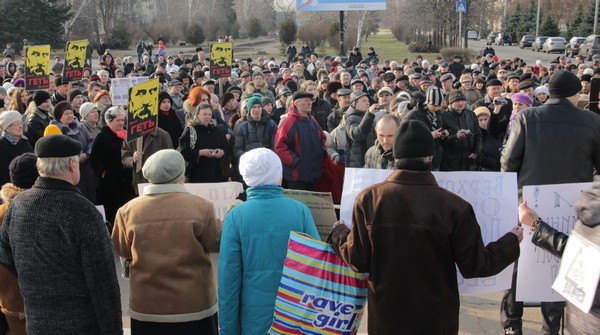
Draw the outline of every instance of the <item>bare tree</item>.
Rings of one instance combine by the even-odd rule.
[[[80,17],[86,7],[92,0],[85,0],[79,1],[71,0],[67,0],[64,2],[70,6],[71,18],[68,20],[62,23],[62,26],[64,31],[64,35],[67,40],[69,39],[69,35],[74,24]]]

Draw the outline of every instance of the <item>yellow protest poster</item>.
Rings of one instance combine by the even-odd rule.
[[[36,90],[49,88],[50,62],[50,45],[36,45],[27,47],[26,52],[26,70],[25,68],[26,86],[26,90]]]
[[[128,120],[127,131],[127,142],[132,141],[156,129],[158,113],[159,79],[155,78],[132,87],[129,90]]]
[[[83,70],[85,61],[86,49],[88,46],[88,40],[79,40],[77,41],[69,41],[67,44],[64,70],[63,71],[63,78],[65,82],[76,81],[82,79]]]
[[[222,43],[215,43],[211,44],[210,49],[210,78],[214,79],[218,79],[222,77],[226,78],[231,76],[231,70],[233,54],[233,47],[231,42],[226,42]]]

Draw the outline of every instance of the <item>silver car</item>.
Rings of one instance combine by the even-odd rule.
[[[542,47],[542,52],[548,52],[546,53],[555,52],[564,53],[566,48],[567,41],[562,37],[549,37],[544,43]]]

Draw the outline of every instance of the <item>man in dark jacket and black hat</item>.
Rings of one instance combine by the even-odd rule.
[[[511,127],[511,132],[501,157],[501,171],[517,172],[519,190],[528,185],[535,185],[592,182],[595,169],[600,171],[600,116],[590,111],[576,107],[580,95],[581,83],[574,73],[564,70],[558,70],[549,81],[550,97],[543,106],[526,109],[518,113]],[[513,280],[513,288],[506,292],[502,304],[501,322],[506,334],[521,334],[523,307],[521,302],[515,302],[515,284]],[[559,334],[561,317],[565,302],[542,302],[542,313],[544,317],[543,334]]]
[[[352,229],[337,223],[332,232],[332,246],[337,254],[356,271],[369,274],[368,290],[369,318],[368,332],[372,335],[398,334],[400,326],[402,334],[420,334],[457,335],[459,328],[459,301],[456,267],[465,278],[485,277],[497,274],[518,258],[523,229],[516,227],[496,241],[484,246],[480,230],[472,207],[468,202],[440,187],[430,171],[434,145],[430,130],[420,121],[410,120],[402,123],[396,133],[393,149],[396,169],[385,181],[363,190],[356,198],[353,213]]]
[[[350,100],[350,107],[347,111],[345,128],[346,132],[346,167],[360,168],[364,166],[364,160],[367,150],[374,144],[375,140],[374,122],[376,110],[376,105],[370,106],[368,93],[360,92],[352,92]]]
[[[36,105],[36,109],[27,116],[26,125],[26,135],[33,147],[38,139],[42,137],[45,129],[54,118],[51,112],[52,106],[50,94],[43,90],[37,90],[32,97]]]

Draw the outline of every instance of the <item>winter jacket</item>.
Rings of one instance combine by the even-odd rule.
[[[346,167],[360,168],[364,166],[364,158],[367,150],[374,144],[375,140],[374,122],[375,114],[368,112],[362,112],[350,107],[347,111],[346,123],[345,125],[347,142],[346,143],[346,159],[345,163]]]
[[[332,132],[341,123],[343,116],[348,109],[349,107],[350,106],[340,107],[337,104],[336,106],[332,111],[327,118],[327,131]]]
[[[49,112],[43,111],[36,107],[34,111],[27,116],[26,127],[27,129],[25,133],[30,142],[32,147],[35,147],[35,143],[43,136],[45,128],[47,127],[54,118]]]
[[[505,98],[508,102],[502,106],[498,114],[494,114],[494,105],[492,100],[487,94],[483,98],[477,101],[471,106],[472,110],[475,110],[477,107],[484,106],[488,108],[491,114],[488,124],[488,132],[497,139],[501,141],[505,138],[506,131],[512,112],[512,100]]]
[[[251,94],[258,93],[262,95],[262,96],[266,96],[270,98],[272,100],[270,101],[275,101],[275,96],[274,89],[271,87],[265,82],[261,88],[255,88],[254,84],[253,82],[249,82],[245,87],[246,94],[247,93]]]
[[[174,146],[177,146],[179,142],[179,138],[180,138],[183,132],[183,128],[181,125],[174,109],[172,109],[165,113],[159,110],[158,117],[158,127],[159,127],[169,133],[172,142]]]
[[[131,261],[129,268],[130,295],[129,299],[130,315],[133,319],[149,322],[187,322],[204,319],[217,313],[217,291],[211,259],[211,254],[219,251],[222,223],[215,219],[213,205],[202,198],[188,193],[184,185],[176,184],[153,184],[146,187],[143,196],[134,199],[121,207],[117,213],[112,238],[116,254]]]
[[[230,146],[226,138],[226,133],[213,124],[205,125],[199,125],[193,126],[196,136],[195,143],[191,143],[193,140],[190,126],[186,127],[180,139],[178,151],[179,150],[188,164],[186,168],[186,180],[191,183],[207,183],[222,182],[226,180],[223,164],[231,157],[232,151]],[[224,155],[220,158],[200,156],[199,151],[203,149],[223,149]]]
[[[274,145],[275,135],[277,131],[277,126],[267,113],[263,110],[260,121],[256,121],[250,118],[250,119],[242,122],[237,131],[235,139],[235,144],[233,150],[234,157],[239,163],[239,158],[246,152],[256,148],[266,148],[274,150]]]
[[[442,113],[442,123],[445,129],[449,132],[448,136],[441,140],[442,148],[443,146],[442,159],[440,166],[440,171],[471,171],[476,169],[475,159],[467,158],[472,152],[480,156],[482,148],[482,136],[477,117],[471,110],[465,109],[460,113],[450,108]],[[463,140],[458,139],[456,134],[459,129],[466,129],[470,131]]]
[[[318,123],[322,130],[327,130],[327,119],[329,115],[330,115],[332,111],[331,107],[329,103],[322,99],[317,99],[313,103],[311,113],[315,119]]]
[[[303,204],[284,196],[282,188],[271,186],[258,186],[247,189],[247,202],[233,208],[226,216],[223,228],[219,261],[218,291],[220,335],[239,334],[266,334],[271,325],[277,292],[283,269],[290,232],[295,231],[305,233],[318,240],[320,238],[309,209]]]
[[[475,103],[482,98],[482,97],[479,91],[474,87],[468,88],[470,89],[464,89],[466,88],[462,87],[460,89],[463,93],[465,96],[467,101],[467,105],[470,106]]]
[[[571,102],[564,98],[550,98],[544,105],[519,112],[512,126],[510,135],[502,153],[501,166],[501,171],[517,172],[519,189],[526,185],[535,185],[588,182],[592,181],[595,170],[600,171],[600,116],[592,112],[575,107]]]
[[[343,225],[337,226],[332,233],[332,246],[338,255],[357,272],[369,273],[368,316],[368,334],[373,335],[399,334],[399,326],[402,334],[420,334],[457,335],[459,330],[459,309],[460,303],[457,280],[457,267],[464,278],[486,277],[496,275],[519,257],[519,242],[517,236],[510,232],[485,246],[482,240],[480,228],[471,205],[460,197],[438,186],[437,182],[431,172],[396,170],[383,182],[363,190],[356,198],[351,231]]]
[[[290,181],[313,182],[318,179],[321,174],[324,159],[326,154],[325,147],[326,136],[312,115],[302,116],[293,105],[289,110],[287,116],[281,123],[277,131],[275,139],[275,151],[282,161],[283,167],[283,176],[286,180]]]
[[[75,186],[62,180],[39,176],[33,187],[14,198],[5,216],[0,233],[0,264],[17,275],[26,310],[28,334],[70,334],[111,335],[122,334],[122,318],[120,294],[110,237],[101,215],[91,202],[83,197]]]
[[[367,150],[365,157],[365,164],[364,168],[381,169],[395,169],[393,154],[392,150],[385,151],[381,144],[377,140],[372,147]]]
[[[497,139],[493,136],[489,134],[487,130],[481,128],[482,136],[482,149],[481,154],[476,160],[477,167],[481,170],[496,171],[500,171],[500,162],[502,142]]]
[[[19,140],[14,139],[14,137],[8,135],[0,138],[0,187],[6,183],[10,182],[9,166],[12,160],[18,156],[25,153],[33,152],[33,149],[27,138],[23,138],[23,137]]]

